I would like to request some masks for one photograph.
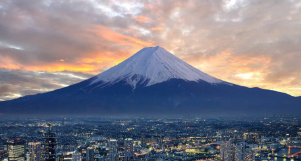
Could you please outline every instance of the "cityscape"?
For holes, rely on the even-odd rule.
[[[276,160],[301,160],[301,138],[300,117],[276,116],[252,118],[202,117],[189,116],[183,117],[115,117],[111,117],[68,117],[38,118],[2,118],[0,124],[0,160],[5,161],[40,161],[44,160],[55,161],[95,161],[121,161],[138,160],[153,161],[216,160],[231,161]]]

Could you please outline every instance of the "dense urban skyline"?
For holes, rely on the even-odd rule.
[[[300,145],[301,128],[300,127],[300,117],[273,116],[259,117],[237,117],[233,118],[221,117],[199,117],[195,116],[183,117],[123,117],[109,116],[100,118],[94,117],[59,117],[47,118],[43,117],[27,118],[0,118],[0,160],[5,161],[9,160],[30,161],[116,161],[156,161],[154,160],[175,161],[216,160],[227,161],[257,161],[272,160],[270,161],[300,160],[301,156]],[[51,127],[49,130],[49,122],[52,122]]]
[[[256,86],[288,93],[295,96],[301,96],[300,82],[301,78],[300,72],[301,68],[300,62],[300,14],[301,2],[293,0],[289,1],[274,0],[260,1],[235,0],[205,1],[140,1],[136,0],[120,1],[50,1],[46,0],[40,1],[31,0],[15,1],[4,0],[0,2],[0,100],[7,100],[26,95],[49,91],[76,83],[101,72],[119,63],[133,54],[143,47],[160,45],[188,63],[205,72],[220,79],[241,85],[252,87]]]

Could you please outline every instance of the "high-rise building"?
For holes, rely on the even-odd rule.
[[[235,161],[244,161],[246,153],[246,144],[245,142],[241,142],[235,145]]]
[[[133,146],[134,142],[132,138],[126,138],[124,141],[124,145],[125,159],[126,161],[133,160],[134,158],[134,151]]]
[[[72,154],[72,161],[81,161],[82,160],[81,153],[77,152],[76,152]]]
[[[146,146],[147,141],[146,138],[145,132],[142,132],[141,135],[141,147],[145,148]]]
[[[291,126],[288,131],[289,131],[290,136],[292,137],[296,137],[298,134],[298,126],[299,125],[295,124]]]
[[[94,149],[92,147],[88,147],[86,151],[86,161],[94,161]]]
[[[248,147],[246,142],[242,142],[235,144],[234,144],[232,140],[228,140],[230,141],[225,141],[221,143],[220,153],[221,159],[223,161],[251,161],[255,160],[255,155],[254,151],[250,148]]]
[[[109,161],[118,161],[118,155],[117,150],[118,146],[117,144],[117,140],[113,139],[110,139],[109,142]]]
[[[8,142],[7,146],[8,154],[8,161],[25,161],[25,141],[20,139],[17,139],[13,140],[9,142]]]
[[[55,145],[56,147],[55,132],[54,134],[51,130],[51,125],[52,124],[48,123],[48,130],[45,134],[45,160],[48,161],[54,161],[56,160]]]
[[[145,135],[142,135],[141,140],[141,147],[146,147],[146,139]]]
[[[222,161],[232,161],[234,160],[234,156],[233,141],[231,140],[227,141],[223,141],[221,144],[220,149],[220,156]]]
[[[162,148],[163,144],[163,140],[162,136],[158,136],[156,141],[160,148]]]
[[[42,145],[41,142],[29,142],[28,145],[28,155],[29,153],[27,160],[30,161],[42,161],[43,157],[42,155],[43,153]]]
[[[61,125],[64,126],[65,124],[65,118],[63,116]]]

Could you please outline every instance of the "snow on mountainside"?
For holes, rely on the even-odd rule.
[[[204,73],[188,64],[167,51],[161,47],[157,46],[158,47],[148,47],[141,50],[128,59],[104,72],[96,76],[96,78],[91,84],[101,81],[112,84],[116,83],[124,79],[128,83],[135,88],[138,82],[144,83],[148,86],[163,82],[173,78],[186,80],[187,81],[197,81],[202,80],[213,84],[220,83],[224,82],[205,73]]]

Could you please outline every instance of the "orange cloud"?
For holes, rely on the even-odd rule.
[[[72,62],[68,63],[65,61],[54,62],[43,65],[39,64],[40,65],[29,65],[25,66],[23,65],[13,63],[15,62],[10,61],[6,61],[6,64],[2,64],[1,63],[0,68],[10,69],[12,70],[23,69],[31,71],[46,71],[50,72],[65,71],[82,72],[94,74],[99,74],[100,70],[108,68],[118,64],[127,58],[129,57],[127,56],[123,56],[117,57],[119,56],[113,57],[114,56],[100,55],[103,53],[99,52],[100,53],[96,56],[92,57],[85,57],[80,59],[76,62]]]
[[[200,56],[201,54],[194,56],[187,57],[183,57],[183,59],[197,68],[211,75],[221,79],[232,83],[249,87],[259,87],[265,89],[269,89],[278,91],[290,94],[294,96],[301,96],[301,91],[298,84],[292,85],[289,79],[285,81],[281,82],[269,82],[265,80],[266,77],[269,72],[269,67],[272,62],[268,56],[258,56],[254,57],[245,55],[236,55],[230,52],[232,50],[228,49],[214,56],[205,57],[207,56]]]
[[[146,23],[150,21],[150,19],[148,17],[139,15],[140,16],[138,16],[134,18],[137,22],[142,23]]]
[[[14,60],[9,57],[5,56],[0,56],[1,63],[0,64],[0,68],[13,69],[24,69],[34,71],[46,71],[50,72],[63,71],[68,71],[83,72],[97,74],[104,69],[114,66],[126,59],[131,55],[135,53],[142,48],[148,46],[153,46],[153,43],[145,41],[126,35],[112,31],[110,28],[102,26],[94,25],[95,26],[90,26],[88,34],[86,33],[82,33],[79,35],[85,39],[96,47],[93,51],[86,52],[81,54],[82,57],[76,58],[73,62],[62,58],[56,61],[43,64],[24,65],[16,63]],[[103,43],[101,42],[97,42],[98,39],[103,39],[113,44],[117,44],[121,50],[115,50],[110,51],[110,48],[108,49],[97,48],[98,43]]]
[[[0,68],[13,69],[20,69],[20,65],[14,61],[10,58],[9,57],[0,55]]]
[[[159,26],[158,27],[154,27],[150,29],[153,31],[160,31],[164,29],[163,27]]]
[[[97,34],[98,34],[98,36],[102,37],[108,40],[118,44],[119,45],[129,46],[133,47],[136,52],[138,48],[139,49],[140,49],[147,46],[153,46],[153,43],[151,42],[144,41],[133,37],[118,33],[111,30],[107,27],[96,25],[98,26],[93,26],[91,27],[91,31]]]
[[[82,58],[82,59],[78,61],[78,63],[85,64],[93,64],[96,69],[94,70],[99,69],[108,68],[116,65],[123,61],[129,57],[129,53],[125,51],[122,51],[117,53],[109,52],[107,52],[92,54],[96,56],[92,57],[90,57]]]
[[[71,64],[67,63],[63,64],[57,63],[53,63],[51,64],[35,66],[33,66],[23,67],[27,69],[27,70],[36,71],[46,71],[50,72],[63,71],[69,71],[80,72],[84,72],[93,73],[93,71],[97,70],[93,65],[85,64]]]

